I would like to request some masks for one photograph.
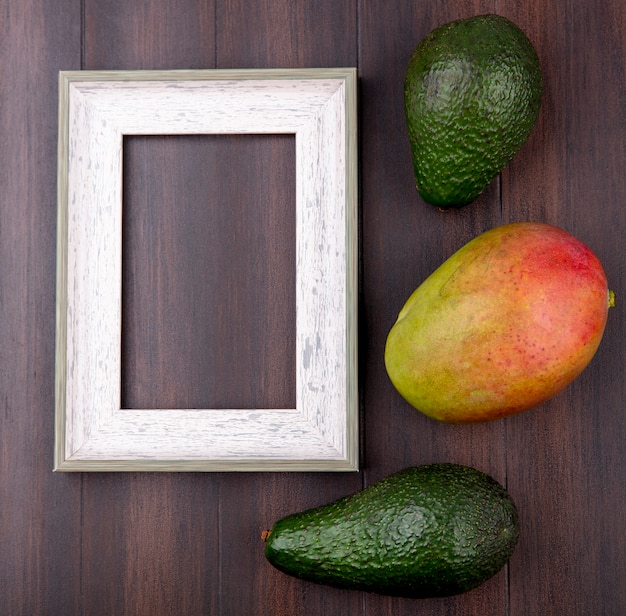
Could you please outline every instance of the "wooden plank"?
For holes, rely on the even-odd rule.
[[[51,409],[54,403],[54,357],[56,185],[57,71],[80,67],[80,1],[62,0],[58,3],[30,0],[18,3],[2,0],[0,7],[0,77],[3,85],[0,97],[0,146],[2,157],[0,176],[0,386],[2,405],[0,420],[0,527],[2,554],[0,561],[0,613],[16,615],[77,613],[79,601],[80,557],[80,478],[64,478],[52,473]]]
[[[85,475],[83,479],[82,612],[93,614],[190,614],[219,613],[218,483],[210,474],[174,474],[114,473]],[[182,257],[178,251],[184,246],[177,234],[188,221],[176,218],[170,206],[180,182],[190,179],[183,174],[200,175],[201,155],[212,161],[209,144],[193,144],[181,155],[178,140],[136,141],[130,145],[127,163],[138,176],[127,183],[127,197],[135,207],[128,211],[130,224],[125,238],[130,267],[124,287],[129,293],[125,305],[129,337],[124,342],[124,361],[132,377],[124,380],[124,394],[130,403],[145,402],[152,383],[155,401],[163,403],[173,395],[170,377],[158,379],[158,368],[185,373],[177,364],[171,343],[195,339],[185,332],[186,320],[178,313],[162,324],[167,335],[158,340],[166,365],[149,370],[159,353],[154,350],[151,322],[140,320],[137,311],[143,309],[150,319],[154,319],[154,285],[167,279],[167,275],[176,275],[175,266],[186,267],[185,273],[166,286],[173,299],[183,293],[199,293],[190,280],[197,280],[198,268],[191,251]],[[99,2],[85,1],[84,40],[84,69],[214,68],[214,3],[206,2],[160,0],[152,3]],[[203,176],[186,188],[177,204],[185,214],[199,214],[206,182]],[[194,402],[205,393],[193,385],[201,376],[192,371],[183,377],[183,390],[189,388],[188,401]],[[202,256],[202,244],[197,233],[188,246]],[[143,307],[133,303],[133,291],[144,299]],[[139,330],[145,334],[138,349],[133,348]],[[183,329],[172,331],[174,321],[180,316]],[[143,210],[154,200],[153,218]],[[146,278],[137,282],[132,276],[145,272]],[[151,270],[146,259],[156,259]],[[153,193],[159,186],[163,193]]]
[[[357,64],[356,0],[340,2],[304,0],[299,2],[287,0],[273,0],[269,2],[248,2],[240,0],[225,0],[217,7],[216,35],[217,39],[217,68],[256,68],[353,67]]]
[[[611,288],[618,292],[617,308],[611,309],[604,339],[590,366],[569,388],[542,407],[506,422],[508,481],[522,508],[522,536],[519,547],[511,562],[511,614],[617,614],[626,611],[626,559],[626,494],[624,490],[626,459],[623,453],[626,431],[623,415],[625,354],[623,346],[624,316],[619,290],[624,287],[626,220],[623,204],[626,197],[624,131],[626,125],[624,79],[626,8],[623,2],[607,2],[600,11],[582,0],[573,0],[566,8],[543,2],[507,7],[504,13],[526,30],[538,50],[544,73],[544,98],[539,122],[528,143],[503,176],[503,206],[507,220],[538,220],[561,226],[588,244],[603,262]]]
[[[208,136],[190,137],[128,137],[125,149],[125,205],[128,203],[124,245],[127,291],[123,313],[124,347],[123,408],[295,408],[295,214],[294,141],[289,135]],[[236,161],[236,172],[217,173],[224,170],[221,160]],[[142,374],[146,367],[161,378],[155,379]],[[245,179],[250,176],[263,179],[252,186]]]
[[[362,602],[359,593],[342,592],[294,579],[273,569],[264,558],[261,533],[280,517],[307,507],[322,504],[358,490],[362,484],[359,474],[279,473],[274,475],[256,474],[243,477],[223,475],[220,481],[221,596],[220,614],[224,616],[256,615],[289,616],[296,614],[360,614]],[[228,0],[220,5],[217,12],[217,68],[257,67],[331,67],[356,66],[356,3],[352,0],[338,3],[331,0],[294,2],[283,0],[268,2],[250,2],[246,0]],[[250,186],[254,186],[261,178],[250,177]]]
[[[182,0],[178,2],[167,0],[158,0],[150,2],[127,2],[123,0],[84,0],[84,69],[98,70],[103,69],[119,70],[215,68],[215,0]]]
[[[493,2],[429,3],[397,3],[391,11],[387,2],[360,2],[360,50],[359,70],[362,82],[362,158],[363,266],[363,331],[367,333],[362,341],[364,391],[365,469],[368,485],[404,467],[433,462],[454,462],[479,468],[506,485],[507,479],[503,424],[497,423],[469,426],[452,426],[439,423],[424,416],[407,404],[394,389],[387,376],[383,360],[386,337],[404,303],[414,289],[449,256],[471,238],[501,222],[498,179],[473,204],[462,209],[443,212],[421,200],[416,192],[403,106],[403,85],[407,63],[415,47],[429,31],[452,20],[494,11]],[[460,597],[422,601],[366,596],[366,614],[414,614],[419,604],[420,614],[503,614],[507,612],[507,568],[484,585]]]
[[[203,474],[185,473],[91,473],[84,476],[82,550],[82,612],[95,615],[122,614],[141,616],[145,614],[163,615],[184,614],[219,614],[219,589],[216,583],[220,565],[217,516],[219,497],[216,483]]]

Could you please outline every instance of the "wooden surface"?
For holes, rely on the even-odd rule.
[[[221,0],[114,0],[0,0],[0,156],[0,547],[0,613],[12,616],[317,615],[405,616],[620,616],[626,612],[626,433],[623,335],[626,329],[622,296],[626,295],[625,62],[626,5],[620,0],[573,0],[402,2],[398,0]],[[361,473],[53,474],[57,75],[59,69],[130,69],[358,66],[360,79],[361,272],[360,345],[362,468]],[[617,297],[601,347],[587,371],[563,393],[540,408],[498,423],[459,427],[437,424],[409,408],[391,388],[382,360],[385,337],[407,295],[445,258],[480,231],[514,220],[537,220],[557,224],[581,238],[600,256]],[[306,584],[275,571],[264,560],[260,535],[277,517],[351,493],[407,465],[447,460],[476,466],[503,482],[519,505],[522,537],[508,567],[481,587],[457,598],[417,601],[388,598]],[[193,229],[170,223],[172,196],[185,191],[184,208],[193,217],[214,187],[214,180],[237,171],[236,180],[219,180],[218,188],[234,206],[261,193],[284,196],[291,177],[279,162],[290,155],[282,142],[269,148],[281,177],[276,186],[262,184],[263,166],[240,164],[249,157],[264,156],[254,141],[237,153],[229,144],[139,139],[130,145],[130,206],[151,203],[149,220],[139,208],[130,215],[124,243],[133,269],[127,273],[128,335],[124,340],[124,397],[141,406],[147,398],[168,407],[172,399],[205,400],[214,395],[211,354],[194,329],[204,315],[195,301],[181,315],[171,298],[201,295],[193,281],[207,277],[205,247]],[[493,11],[511,18],[529,34],[542,62],[546,89],[537,127],[514,161],[473,206],[445,214],[421,202],[415,193],[403,116],[401,89],[405,65],[414,46],[430,30],[448,20]],[[280,352],[267,341],[264,327],[224,351],[244,358],[239,369],[226,375],[242,398],[293,396],[290,382],[279,391],[249,386],[258,348],[277,363]],[[241,262],[229,298],[250,297],[263,281]],[[168,279],[166,289],[149,275],[155,258]],[[228,260],[228,248],[216,238],[217,250]],[[255,317],[255,310],[242,305],[242,318]]]

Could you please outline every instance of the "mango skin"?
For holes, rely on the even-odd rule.
[[[474,423],[498,419],[536,407],[554,396],[572,382],[590,362],[602,339],[613,294],[608,290],[606,276],[600,261],[587,246],[564,230],[543,223],[521,222],[501,226],[479,235],[455,253],[422,283],[408,299],[387,337],[384,359],[388,376],[399,393],[415,408],[430,417],[447,423]]]

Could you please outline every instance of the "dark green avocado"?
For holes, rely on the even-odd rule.
[[[542,91],[542,76],[538,56],[530,41],[519,27],[502,16],[488,14],[455,21],[435,29],[420,42],[409,60],[404,86],[404,105],[417,189],[424,200],[443,209],[464,206],[474,201],[509,162],[527,139],[538,118]]]
[[[270,532],[265,534],[265,555],[271,564],[284,573],[306,580],[341,588],[355,589],[387,595],[420,598],[445,596],[462,593],[478,586],[497,573],[509,559],[517,542],[519,533],[517,510],[511,498],[502,486],[489,476],[473,468],[452,464],[432,464],[405,469],[355,494],[326,505],[288,516],[276,522]]]

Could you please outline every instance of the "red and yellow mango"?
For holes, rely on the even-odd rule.
[[[592,359],[603,336],[609,307],[614,303],[613,293],[608,290],[606,275],[598,258],[585,244],[562,229],[542,223],[519,222],[501,226],[479,235],[455,253],[421,284],[407,300],[388,336],[385,351],[385,366],[393,385],[411,405],[432,418],[451,423],[472,423],[498,419],[536,407],[560,392],[580,374]]]

